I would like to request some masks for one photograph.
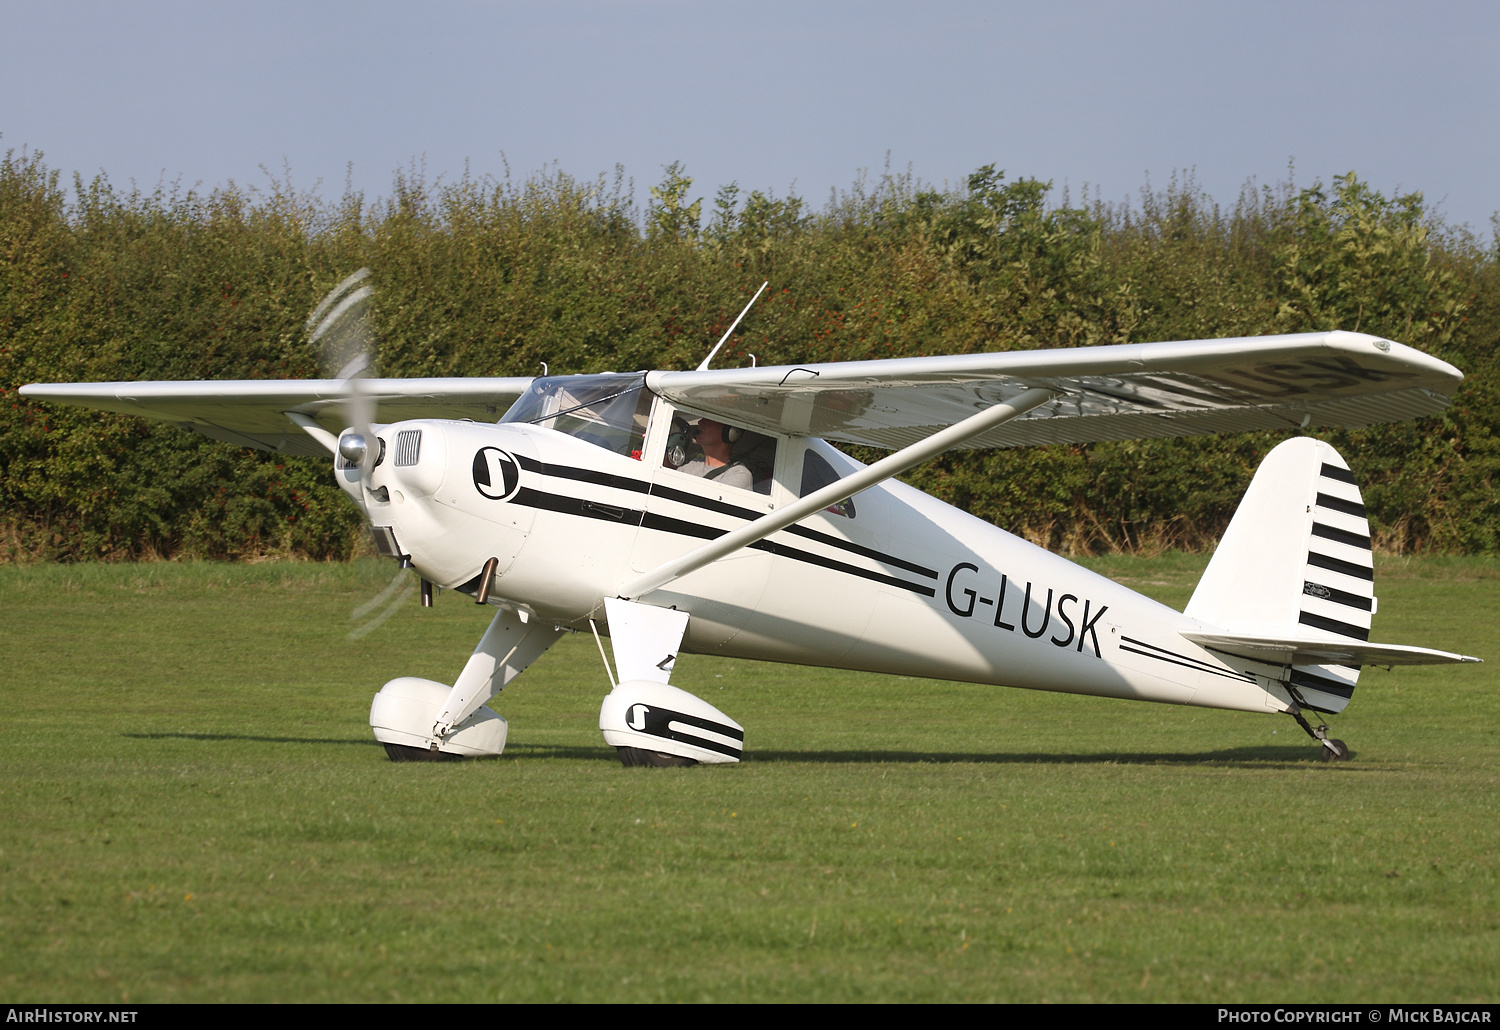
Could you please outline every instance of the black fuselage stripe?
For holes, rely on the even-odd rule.
[[[1307,561],[1308,565],[1336,572],[1353,577],[1373,582],[1373,568],[1356,564],[1327,556],[1316,552],[1309,552]]]
[[[529,489],[523,487],[512,497],[511,502],[529,507],[604,521],[639,526],[643,514],[640,510],[614,507],[584,500],[574,497]]]
[[[1122,635],[1122,640],[1138,647],[1143,647],[1181,660],[1199,664],[1207,671],[1218,671],[1217,667],[1190,656],[1126,635]]]
[[[1207,672],[1252,683],[1255,677],[1243,673],[1228,671],[1197,659],[1123,634],[1122,641],[1160,653],[1156,654],[1123,647],[1121,649],[1155,658]]]
[[[653,496],[675,501],[723,514],[751,521],[766,513],[752,510],[736,505],[710,498],[705,498],[698,495],[659,484],[652,484],[649,491]]]
[[[1362,641],[1369,641],[1369,630],[1341,621],[1304,611],[1299,613],[1299,623],[1326,631]]]
[[[575,467],[545,464],[530,458],[516,457],[523,469],[543,475],[644,493],[752,522],[767,513],[704,497],[671,487]],[[784,532],[856,554],[916,574],[936,579],[938,571],[892,555],[801,526],[786,527]]]
[[[1121,644],[1120,650],[1200,672],[1207,672],[1244,682],[1254,682],[1253,677],[1248,677],[1240,674],[1204,667],[1191,660],[1184,660],[1131,647]]]
[[[866,557],[914,573],[936,579],[938,575],[937,571],[892,555],[798,525],[786,527],[785,532]],[[766,513],[754,511],[659,484],[654,484],[651,490],[652,498],[659,497],[750,521],[760,517]]]
[[[1358,485],[1353,474],[1350,470],[1327,463],[1321,463],[1321,476],[1325,478],[1350,485]]]
[[[1366,611],[1373,611],[1373,599],[1368,596],[1363,596],[1311,581],[1304,581],[1304,595]]]
[[[698,538],[706,540],[712,540],[724,535],[728,531],[717,528],[689,522],[647,511],[644,515],[641,525],[645,528],[667,533]]]
[[[861,569],[833,559],[796,549],[768,540],[762,540],[748,546],[754,548],[822,567],[908,590],[926,597],[935,597],[935,587],[915,583],[881,573]]]
[[[920,575],[936,579],[938,572],[924,566],[848,541],[798,525],[793,525],[784,530],[790,534],[838,548]]]
[[[748,548],[758,550],[907,590],[929,597],[935,597],[935,587],[914,583],[873,570],[861,569],[835,559],[818,555],[765,539],[748,544]],[[647,529],[705,539],[716,539],[729,531],[700,525],[653,513],[646,513],[642,525]]]
[[[1363,518],[1366,518],[1366,510],[1362,503],[1348,500],[1320,492],[1316,496],[1316,506],[1335,511]]]
[[[1314,522],[1312,526],[1312,535],[1359,548],[1366,551],[1371,551],[1371,537]]]
[[[571,497],[522,488],[511,502],[530,507],[614,523],[641,526],[647,529],[706,540],[717,539],[730,531],[706,526],[635,509],[620,509]],[[866,570],[832,559],[762,539],[746,546],[794,560],[907,590],[928,597],[935,597],[935,588],[911,582],[873,570]]]
[[[640,493],[647,493],[650,489],[650,483],[642,480],[601,472],[596,470],[560,465],[552,465],[519,455],[514,455],[517,462],[525,470],[542,475],[615,488]]]

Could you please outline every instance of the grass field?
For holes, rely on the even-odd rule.
[[[351,642],[349,614],[390,580],[391,565],[115,565],[0,569],[4,717],[0,725],[0,1001],[85,1001],[1484,1001],[1500,999],[1500,897],[1496,789],[1500,774],[1499,560],[1388,560],[1378,564],[1376,639],[1464,651],[1492,660],[1482,667],[1369,671],[1336,731],[1356,752],[1353,763],[1327,766],[1290,719],[685,656],[673,680],[746,724],[747,760],[734,768],[622,769],[596,729],[605,679],[591,638],[568,637],[493,705],[511,720],[510,747],[495,761],[427,766],[388,763],[366,726],[370,695],[395,674],[451,681],[483,629],[487,613],[451,594]],[[1202,568],[1197,557],[1095,561],[1103,572],[1180,607]]]

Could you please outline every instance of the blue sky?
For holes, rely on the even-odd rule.
[[[1451,223],[1467,223],[1486,241],[1500,200],[1500,4],[1492,2],[1036,3],[779,3],[589,2],[544,4],[327,2],[115,3],[0,1],[0,149],[39,149],[65,175],[106,173],[114,184],[262,185],[288,167],[293,185],[336,197],[347,179],[371,197],[387,194],[395,171],[419,163],[430,179],[463,174],[523,177],[551,164],[584,179],[624,166],[641,199],[671,161],[681,161],[706,198],[724,183],[807,198],[814,206],[889,164],[933,184],[958,183],[982,164],[1052,181],[1077,199],[1083,187],[1118,202],[1187,171],[1220,203],[1231,204],[1245,182],[1282,183],[1292,161],[1299,186],[1352,170],[1383,192],[1420,190]]]

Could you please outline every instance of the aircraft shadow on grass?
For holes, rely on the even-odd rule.
[[[941,764],[973,763],[982,764],[1203,765],[1228,765],[1247,768],[1263,768],[1287,765],[1304,765],[1317,759],[1302,747],[1272,746],[1222,749],[1204,752],[1119,752],[1115,751],[1079,753],[1036,752],[994,753],[890,751],[884,750],[856,751],[759,751],[750,756],[759,761],[787,761],[843,764],[876,763]]]
[[[1070,753],[1040,752],[994,753],[875,750],[839,751],[757,750],[744,755],[747,762],[796,762],[852,765],[887,763],[918,764],[1016,764],[1223,765],[1245,768],[1272,768],[1286,766],[1304,766],[1318,759],[1299,746],[1256,746],[1201,752],[1116,752]],[[514,744],[511,751],[518,756],[594,759],[613,756],[596,748]]]
[[[175,739],[211,742],[225,742],[236,741],[289,744],[350,745],[365,747],[380,747],[379,742],[373,740],[348,738],[314,738],[221,733],[158,732],[154,733],[121,733],[122,737],[140,740],[160,740]]]

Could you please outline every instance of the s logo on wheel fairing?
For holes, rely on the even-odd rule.
[[[519,485],[519,465],[512,456],[499,448],[485,447],[476,452],[473,463],[473,479],[475,487],[482,496],[496,500],[507,500],[517,492]]]

